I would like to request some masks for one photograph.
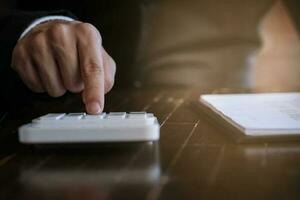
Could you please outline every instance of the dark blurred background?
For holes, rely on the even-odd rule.
[[[284,90],[285,85],[288,89],[300,87],[300,69],[298,59],[300,53],[299,37],[296,33],[296,29],[300,27],[299,4],[297,0],[276,1],[272,0],[229,0],[225,1],[217,0],[93,0],[78,1],[64,0],[59,1],[53,0],[51,2],[34,0],[24,1],[2,1],[2,7],[9,7],[24,10],[53,10],[66,9],[74,13],[80,20],[92,23],[99,29],[103,37],[103,45],[115,60],[118,68],[116,82],[118,87],[149,85],[167,85],[204,88],[248,87],[253,88],[271,88],[277,90]]]

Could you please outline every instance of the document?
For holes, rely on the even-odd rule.
[[[233,94],[211,95],[203,95],[200,97],[200,101],[213,112],[214,112],[226,121],[234,126],[244,133],[247,136],[252,136],[256,137],[265,136],[279,136],[286,135],[284,136],[300,135],[300,93],[260,93],[256,94]]]

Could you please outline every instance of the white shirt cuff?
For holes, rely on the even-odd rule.
[[[57,15],[53,15],[51,16],[47,16],[39,18],[35,20],[24,30],[19,38],[19,40],[22,38],[35,27],[40,24],[47,21],[56,20],[70,21],[74,21],[74,19],[70,17],[63,16]]]

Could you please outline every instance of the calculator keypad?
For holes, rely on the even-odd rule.
[[[110,113],[102,113],[98,115],[89,115],[85,113],[73,113],[65,114],[67,113],[52,114],[48,114],[37,119],[33,120],[35,126],[44,127],[44,126],[51,127],[62,127],[66,126],[70,127],[70,126],[74,127],[91,126],[97,126],[101,125],[110,126],[135,126],[144,124],[153,123],[155,119],[154,115],[150,113],[142,112],[132,112],[128,113],[124,112],[112,112]]]

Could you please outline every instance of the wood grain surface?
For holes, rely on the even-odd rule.
[[[8,113],[1,119],[0,188],[1,199],[203,199],[299,199],[300,173],[300,143],[291,142],[281,143],[235,144],[222,127],[208,121],[205,114],[191,106],[191,102],[196,102],[200,92],[191,90],[177,89],[141,88],[126,90],[116,90],[107,95],[105,111],[142,111],[153,112],[158,118],[161,125],[161,137],[159,142],[151,143],[97,144],[92,149],[88,146],[66,149],[62,147],[51,149],[39,148],[21,145],[17,141],[17,127],[23,123],[48,112],[57,112],[82,111],[83,107],[79,97],[75,95],[68,95],[61,99],[53,101],[45,100],[30,105],[17,113]]]

